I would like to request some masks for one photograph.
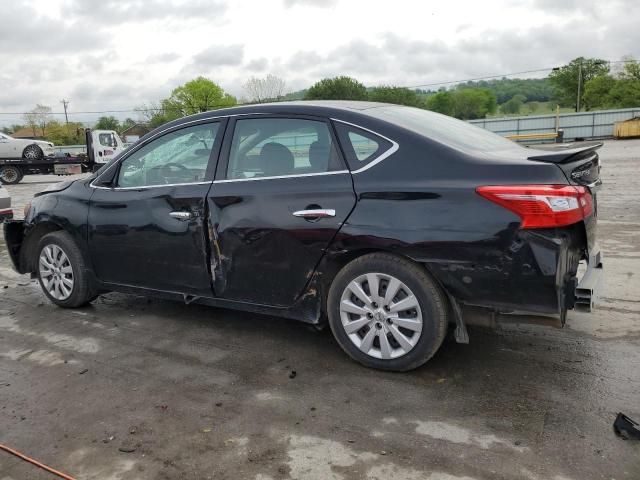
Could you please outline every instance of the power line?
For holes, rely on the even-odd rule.
[[[558,67],[549,67],[538,69],[487,76],[440,82],[427,83],[418,85],[406,86],[399,86],[399,88],[416,89],[416,88],[455,84],[481,80],[492,79],[532,73],[537,73],[550,71]],[[79,111],[77,112],[67,112],[68,101],[64,100],[61,102],[65,107],[64,111],[60,112],[48,112],[52,115],[64,115],[68,119],[67,115],[96,114],[119,113],[137,113],[154,111],[159,112],[164,111],[164,108],[158,108],[150,107],[122,110]],[[634,59],[627,59],[627,60],[605,61],[610,64],[614,64],[634,62]],[[24,115],[31,112],[0,112],[0,115]],[[228,106],[229,105],[211,105],[212,108]]]
[[[480,77],[471,78],[460,80],[456,80],[441,82],[429,83],[417,85],[400,87],[403,88],[408,88],[408,89],[424,87],[442,85],[461,83],[486,79],[500,78],[509,76],[550,71],[555,67],[550,67],[548,68],[516,72],[505,74],[495,75]]]
[[[520,75],[524,74],[545,72],[550,71],[559,67],[548,67],[539,69],[516,72],[504,74],[479,77],[465,79],[461,80],[457,80],[441,82],[430,83],[418,85],[408,86],[400,87],[409,89],[416,88],[461,83],[480,80],[498,78],[507,77],[515,75]],[[628,63],[633,62],[636,60],[630,59],[626,60],[610,61],[604,61],[609,64]]]

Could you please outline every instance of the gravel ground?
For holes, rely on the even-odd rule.
[[[561,330],[532,326],[510,326],[494,330],[472,329],[470,345],[460,345],[448,339],[434,359],[418,370],[404,375],[367,370],[347,359],[328,333],[283,319],[120,294],[107,294],[83,310],[65,311],[50,305],[32,281],[11,271],[4,246],[0,246],[0,441],[80,479],[320,479],[478,480],[483,479],[640,479],[640,442],[619,440],[610,427],[619,410],[640,421],[640,194],[636,184],[640,167],[640,140],[607,142],[601,153],[605,186],[600,195],[599,239],[604,252],[606,282],[600,309],[592,314],[570,313],[567,327]],[[0,480],[53,478],[27,464],[0,451]],[[35,175],[8,189],[18,210],[36,192],[56,178]]]

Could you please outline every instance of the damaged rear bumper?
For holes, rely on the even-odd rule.
[[[590,312],[592,311],[596,302],[602,286],[603,276],[602,252],[597,247],[591,251],[589,256],[586,270],[575,289],[574,309],[581,311]]]

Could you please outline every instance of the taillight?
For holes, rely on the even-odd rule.
[[[483,186],[475,188],[477,193],[487,199],[506,208],[521,217],[521,229],[539,228],[560,227],[570,225],[580,221],[592,214],[593,210],[593,199],[588,189],[582,186],[554,185],[502,185],[498,186]]]

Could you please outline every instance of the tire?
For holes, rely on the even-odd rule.
[[[35,263],[38,279],[43,292],[52,303],[64,308],[76,308],[85,305],[96,298],[97,294],[91,286],[85,261],[81,252],[69,233],[62,231],[55,231],[42,237],[38,245]],[[54,287],[57,280],[58,288]]]
[[[391,371],[406,371],[414,369],[425,363],[437,352],[447,334],[448,306],[445,295],[439,286],[422,267],[404,258],[384,253],[373,253],[357,258],[345,266],[336,276],[330,288],[327,304],[329,323],[334,336],[344,351],[356,361],[368,367]],[[374,303],[368,279],[378,283],[378,301]],[[355,294],[352,288],[356,284],[360,286],[361,292],[369,302],[369,306]],[[388,287],[394,289],[393,298],[386,297]],[[348,313],[345,308],[354,311]],[[358,331],[352,330],[361,326]]]
[[[23,150],[22,157],[27,159],[34,160],[41,160],[44,156],[42,149],[36,144],[29,145]]]
[[[23,179],[23,174],[19,167],[13,166],[4,166],[0,168],[0,183],[12,185],[18,183]]]

